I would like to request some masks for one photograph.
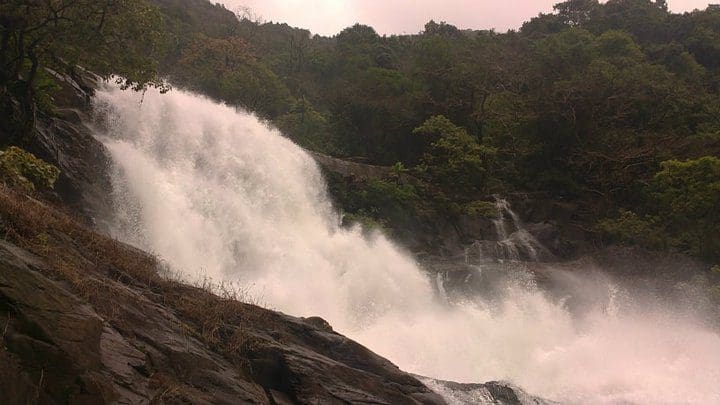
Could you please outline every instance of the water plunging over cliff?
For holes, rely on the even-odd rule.
[[[98,116],[108,130],[98,134],[111,153],[117,168],[114,178],[115,236],[156,254],[189,279],[208,276],[218,280],[234,280],[249,286],[270,307],[299,316],[322,315],[334,328],[368,346],[406,370],[436,378],[466,382],[508,380],[539,396],[574,403],[636,402],[641,403],[717,402],[720,377],[720,335],[670,311],[655,310],[626,298],[585,310],[581,317],[569,313],[562,300],[552,300],[530,283],[507,284],[492,305],[476,301],[440,305],[433,283],[412,258],[380,234],[366,238],[359,229],[343,230],[326,194],[324,181],[312,157],[251,115],[178,90],[162,96],[152,89],[143,95],[111,88],[97,92]],[[500,229],[508,238],[522,230],[511,209],[498,200]],[[524,258],[508,249],[509,260]],[[534,247],[529,241],[525,254],[532,256]],[[513,230],[504,230],[509,217]],[[593,291],[609,287],[592,285]]]

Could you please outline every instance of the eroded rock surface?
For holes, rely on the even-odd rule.
[[[533,396],[516,387],[509,383],[500,381],[493,381],[481,384],[466,384],[420,377],[426,384],[442,394],[447,401],[449,405],[557,405],[556,402],[547,400]]]
[[[52,72],[60,89],[55,96],[54,102],[57,107],[53,115],[43,113],[38,115],[31,142],[25,147],[31,152],[42,159],[60,168],[60,176],[55,186],[57,196],[68,209],[78,214],[98,229],[105,230],[106,226],[100,219],[109,217],[112,212],[110,194],[112,188],[109,175],[110,158],[104,146],[94,137],[88,124],[91,120],[89,115],[92,94],[100,79],[87,72],[79,72],[76,77],[56,74]]]
[[[245,309],[263,320],[255,326],[251,321],[240,325],[252,343],[242,365],[215,352],[193,333],[193,326],[178,316],[177,311],[164,306],[162,297],[149,297],[142,287],[124,284],[98,274],[93,276],[105,283],[114,294],[106,296],[108,306],[100,310],[91,305],[64,283],[52,278],[52,269],[35,256],[7,242],[0,242],[0,330],[2,334],[0,353],[0,391],[4,404],[40,403],[191,403],[195,404],[290,403],[442,404],[443,400],[419,381],[369,350],[337,333],[317,319],[299,319],[248,305]],[[207,294],[195,288],[178,285],[178,294]]]

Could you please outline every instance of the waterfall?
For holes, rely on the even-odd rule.
[[[98,123],[97,137],[106,145],[113,159],[114,237],[154,253],[189,281],[204,277],[246,284],[269,307],[298,316],[322,316],[337,330],[395,362],[404,370],[436,378],[465,382],[509,380],[533,394],[570,403],[717,403],[720,378],[720,336],[688,317],[627,302],[627,310],[609,313],[602,306],[588,311],[580,319],[532,285],[511,285],[499,293],[503,297],[493,305],[471,302],[448,304],[437,298],[433,283],[412,258],[379,233],[367,237],[359,228],[343,229],[329,199],[320,170],[308,154],[252,115],[180,90],[163,95],[152,89],[143,95],[110,87],[97,92],[95,99]],[[593,292],[605,287],[592,285]]]
[[[510,203],[505,199],[499,196],[494,196],[497,215],[492,221],[496,231],[496,240],[482,240],[476,241],[465,250],[465,262],[479,264],[498,261],[511,261],[515,262],[522,261],[537,262],[542,257],[552,257],[551,253],[529,232],[523,226],[519,216],[512,208]]]

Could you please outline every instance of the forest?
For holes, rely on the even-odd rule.
[[[81,66],[107,78],[123,77],[122,84],[141,90],[147,86],[186,88],[253,112],[306,149],[359,162],[392,167],[392,177],[349,185],[328,179],[337,204],[355,220],[381,225],[391,233],[429,217],[451,217],[470,212],[482,214],[493,194],[542,192],[580,205],[583,215],[579,219],[599,240],[681,252],[712,260],[720,259],[720,8],[716,6],[683,14],[670,13],[665,0],[571,0],[555,5],[553,13],[540,15],[509,32],[462,30],[443,22],[430,21],[415,35],[379,36],[372,27],[356,24],[329,38],[283,24],[262,21],[249,10],[232,10],[200,0],[65,1],[41,2],[14,0],[0,4],[0,97],[2,145],[22,145],[35,114],[52,114],[53,82],[51,72],[72,72]]]

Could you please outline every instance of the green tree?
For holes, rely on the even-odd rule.
[[[569,0],[564,2],[554,5],[554,9],[563,22],[569,26],[577,27],[585,25],[589,21],[600,11],[600,5],[598,0]]]
[[[674,245],[687,252],[707,257],[720,258],[720,208],[720,158],[707,156],[697,159],[684,161],[672,160],[661,163],[662,170],[656,174],[650,186],[651,195],[659,216],[665,225],[666,231],[674,237]]]
[[[247,42],[238,37],[214,38],[199,34],[183,51],[181,57],[172,69],[172,77],[194,89],[233,104],[241,106],[266,118],[276,118],[288,111],[291,103],[290,93],[287,88],[267,66],[259,62]]]
[[[433,183],[441,185],[456,195],[463,193],[487,193],[492,180],[492,165],[496,153],[496,149],[479,144],[462,128],[457,126],[443,116],[435,116],[430,118],[412,132],[423,138],[423,142],[429,142],[429,146],[421,161],[422,169]]]
[[[334,148],[337,143],[332,137],[327,118],[315,109],[311,103],[306,100],[299,100],[292,105],[289,112],[281,116],[277,120],[278,128],[302,146],[310,149],[328,154],[338,153]]]
[[[345,29],[336,36],[337,49],[342,58],[338,61],[342,68],[351,71],[355,69],[364,69],[376,65],[376,58],[381,50],[378,48],[381,42],[380,38],[374,29],[369,26],[360,24],[356,24],[351,27]]]
[[[644,216],[621,208],[619,217],[601,221],[597,228],[603,235],[616,242],[631,243],[655,249],[671,248],[686,253],[716,260],[720,258],[720,236],[717,231],[720,227],[720,214],[717,208],[720,204],[720,158],[706,156],[696,159],[683,161],[673,160],[662,162],[661,169],[643,191],[648,202],[638,208],[647,212]]]
[[[157,75],[157,60],[162,40],[161,14],[141,0],[49,0],[45,1],[29,0],[7,0],[0,3],[0,97],[7,108],[9,98],[14,97],[22,106],[13,119],[23,123],[14,135],[26,136],[34,123],[36,83],[46,67],[61,72],[69,71],[80,65],[106,78],[116,75],[124,86],[139,89],[149,84],[160,85]],[[6,109],[5,114],[14,115]]]

